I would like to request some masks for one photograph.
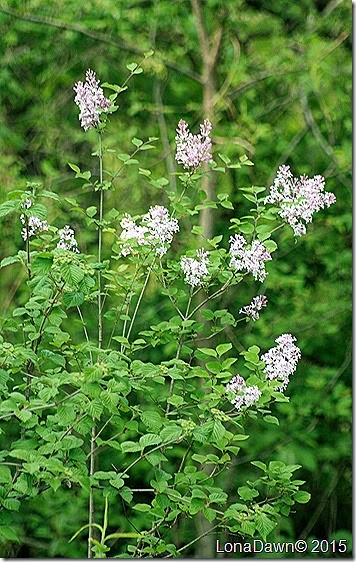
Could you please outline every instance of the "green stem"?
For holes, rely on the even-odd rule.
[[[140,294],[136,305],[126,337],[128,339],[131,333],[132,329],[142,298],[148,283],[149,278],[154,264],[154,259],[147,273],[145,281]]]
[[[103,182],[103,153],[101,132],[99,132],[99,214],[98,237],[98,263],[101,264],[102,256],[103,207],[104,203]],[[101,271],[99,266],[97,279],[98,281],[98,345],[99,351],[102,347],[103,337],[103,320],[102,294]],[[93,541],[94,519],[94,494],[93,489],[91,486],[89,497],[89,516],[88,523],[89,527],[88,538],[88,557],[89,559],[93,557],[91,547]],[[95,450],[96,428],[94,423],[92,428],[90,446],[89,473],[90,477],[95,473]]]

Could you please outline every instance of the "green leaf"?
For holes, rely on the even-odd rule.
[[[256,526],[254,522],[246,520],[243,520],[241,524],[241,532],[250,536],[253,536],[255,532]]]
[[[80,173],[80,169],[77,165],[70,163],[68,163],[68,165],[71,169],[77,173]]]
[[[184,403],[184,398],[180,396],[174,395],[173,395],[167,399],[167,402],[177,407]]]
[[[259,495],[258,491],[254,489],[247,486],[240,486],[237,491],[240,497],[245,501],[249,501],[258,496]]]
[[[221,344],[217,346],[216,350],[219,357],[220,357],[226,353],[232,348],[232,344],[230,343],[226,343],[228,344]]]
[[[213,357],[217,357],[217,353],[215,349],[209,348],[199,348],[198,352],[199,351],[205,355],[211,356]]]
[[[134,504],[133,509],[134,509],[141,512],[147,512],[151,511],[152,507],[150,505],[141,503],[139,503],[135,505]]]
[[[294,496],[295,501],[302,504],[308,503],[311,497],[311,495],[309,492],[303,491],[298,491]]]
[[[141,451],[141,447],[140,444],[132,441],[126,441],[121,444],[121,449],[123,453],[130,452],[136,452]]]
[[[143,435],[139,440],[139,444],[141,449],[143,449],[148,446],[160,444],[162,440],[161,440],[160,436],[157,435],[152,433],[150,433]]]
[[[74,306],[79,306],[84,303],[85,298],[84,294],[80,291],[72,291],[68,292],[65,292],[62,297],[63,302],[65,305],[67,309]]]
[[[94,217],[97,213],[97,207],[93,206],[91,206],[87,208],[86,211],[87,216],[91,217],[90,218]]]
[[[5,267],[8,265],[10,265],[17,262],[21,262],[21,258],[20,257],[16,255],[17,256],[9,256],[3,259],[2,260],[0,264],[0,268]]]
[[[7,215],[15,210],[17,206],[17,201],[7,201],[9,202],[4,202],[4,203],[0,205],[0,218],[1,218]]]
[[[77,284],[83,279],[85,274],[83,270],[75,264],[66,263],[61,266],[61,267],[60,271],[63,278],[65,282],[72,286]]]
[[[162,441],[167,442],[174,441],[178,439],[181,436],[182,432],[182,428],[176,424],[172,424],[167,426],[161,430],[160,434]]]
[[[271,415],[267,415],[263,417],[264,421],[265,421],[272,424],[279,425],[279,421],[277,417]]]
[[[227,494],[224,492],[214,492],[210,494],[209,495],[209,502],[212,503],[218,503],[221,505],[225,505],[228,498],[228,494]]]
[[[141,419],[144,424],[151,430],[155,432],[158,432],[161,428],[163,424],[161,417],[158,413],[159,412],[151,411],[144,411],[141,415]]]
[[[0,535],[9,541],[21,542],[19,537],[15,532],[12,527],[8,526],[0,525]]]
[[[87,410],[88,408],[88,413],[91,417],[99,420],[102,414],[103,410],[103,406],[101,402],[97,400],[92,400],[88,405]]]
[[[267,465],[264,463],[260,461],[252,461],[251,464],[259,468],[265,472],[267,471]]]
[[[215,442],[219,442],[222,438],[224,438],[226,431],[223,425],[219,420],[215,420],[214,423],[212,433],[212,438]]]
[[[276,525],[276,523],[275,523],[268,518],[265,514],[261,513],[256,516],[255,522],[256,524],[256,529],[264,541],[266,541],[267,536],[273,531]]]

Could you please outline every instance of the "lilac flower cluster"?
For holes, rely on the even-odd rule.
[[[89,69],[86,72],[86,82],[84,83],[80,81],[75,84],[74,89],[77,95],[75,97],[75,103],[80,107],[80,113],[79,118],[84,129],[86,131],[97,126],[100,121],[100,117],[101,113],[108,113],[112,104],[109,99],[105,98],[102,88],[99,85],[100,81],[96,79],[96,73]]]
[[[50,228],[46,220],[41,221],[37,216],[30,216],[26,218],[23,213],[20,217],[21,222],[25,225],[21,232],[22,237],[24,241],[33,236],[43,231],[46,231]],[[26,200],[29,201],[31,200]]]
[[[244,314],[248,317],[255,321],[256,320],[258,320],[259,316],[259,312],[262,308],[267,306],[267,302],[268,302],[267,298],[263,295],[259,295],[259,296],[254,297],[249,305],[242,308],[239,311],[240,314]]]
[[[196,253],[197,258],[187,258],[185,255],[181,260],[181,267],[185,275],[185,280],[190,286],[195,287],[201,285],[203,278],[208,275],[208,271],[207,266],[209,263],[208,252],[205,252],[204,249],[199,249]]]
[[[136,243],[141,246],[148,244],[154,246],[156,252],[161,258],[167,251],[167,247],[172,241],[174,233],[179,232],[179,227],[177,219],[170,217],[168,209],[159,205],[150,208],[148,213],[143,216],[141,225],[137,225],[130,215],[126,214],[124,219],[119,223],[123,229],[120,238],[124,240],[136,239]],[[121,254],[125,256],[131,253],[132,249],[131,245],[127,243],[124,247]]]
[[[60,239],[57,245],[57,249],[69,251],[76,253],[80,253],[77,242],[75,238],[75,234],[73,228],[72,230],[68,224],[63,229],[59,230],[59,235]]]
[[[251,386],[247,386],[245,380],[239,375],[235,375],[226,386],[226,391],[230,392],[234,395],[230,400],[237,410],[240,411],[243,406],[249,407],[259,400],[262,393],[261,392],[256,385]]]
[[[130,214],[126,213],[125,218],[121,220],[120,225],[123,230],[120,236],[122,240],[131,240],[135,239],[138,245],[142,246],[147,243],[145,235],[148,231],[147,227],[137,225],[132,218]],[[131,252],[131,248],[130,244],[126,244],[120,253],[124,256],[128,256]]]
[[[229,252],[231,256],[230,267],[232,267],[239,271],[244,270],[253,274],[254,279],[263,282],[267,275],[264,262],[272,259],[271,255],[266,249],[263,243],[257,240],[253,241],[250,247],[247,246],[247,240],[241,235],[235,235],[230,238],[230,247]]]
[[[290,334],[283,334],[274,341],[278,344],[276,347],[270,349],[268,352],[261,356],[261,360],[266,364],[263,372],[265,373],[267,379],[272,380],[279,380],[281,383],[279,390],[283,391],[288,385],[290,376],[296,371],[297,364],[301,357],[301,350],[292,342],[296,341],[296,338]]]
[[[274,204],[280,207],[279,214],[292,228],[295,236],[300,236],[306,233],[306,227],[304,223],[308,223],[312,222],[314,213],[336,202],[336,198],[333,193],[324,191],[325,181],[323,177],[319,175],[310,178],[304,175],[297,178],[293,177],[289,166],[280,166],[273,184],[270,188],[270,195],[265,198],[265,204],[269,203]]]
[[[176,159],[178,163],[183,164],[183,168],[195,170],[204,162],[210,162],[212,158],[210,151],[212,147],[212,143],[210,137],[212,126],[209,120],[205,118],[204,123],[200,125],[200,134],[194,135],[189,131],[188,125],[184,120],[180,120],[178,124],[176,139],[177,145]]]

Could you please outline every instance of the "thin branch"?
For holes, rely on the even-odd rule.
[[[131,45],[120,39],[116,38],[114,39],[107,34],[97,32],[87,28],[80,24],[70,22],[66,22],[44,16],[38,16],[31,14],[22,14],[11,9],[5,5],[1,5],[0,12],[19,19],[37,24],[43,24],[58,28],[60,29],[72,31],[91,38],[98,42],[105,43],[117,47],[122,50],[136,54],[142,55],[144,54],[144,50],[138,47]],[[162,56],[157,53],[160,57],[163,63],[168,67],[202,84],[202,77],[197,73],[190,69],[182,67],[174,62]]]

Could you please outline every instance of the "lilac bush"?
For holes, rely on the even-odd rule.
[[[169,191],[166,178],[155,178],[150,171],[139,170],[168,206],[153,204],[143,216],[132,216],[129,209],[105,209],[106,195],[125,166],[133,163],[142,150],[154,149],[155,139],[133,139],[133,152],[116,154],[122,163],[114,173],[105,171],[105,133],[116,97],[122,93],[128,80],[142,69],[135,63],[127,66],[131,74],[122,87],[106,84],[115,92],[107,99],[94,72],[87,70],[85,83],[79,82],[74,87],[83,131],[97,130],[99,179],[71,163],[76,178],[96,194],[97,206],[74,206],[97,236],[96,256],[81,253],[73,227],[49,225],[46,208],[38,202],[40,196],[59,201],[59,196],[31,183],[23,193],[0,205],[0,216],[17,212],[24,227],[21,233],[27,249],[2,260],[1,268],[18,262],[26,269],[28,301],[12,313],[21,321],[22,337],[13,343],[0,336],[0,419],[6,432],[8,423],[15,424],[21,442],[13,441],[3,455],[6,465],[0,502],[7,514],[8,528],[22,502],[51,489],[54,495],[58,488],[72,487],[88,501],[88,522],[78,527],[71,540],[87,532],[87,557],[105,558],[107,553],[121,557],[177,557],[205,534],[198,535],[187,545],[179,545],[171,528],[203,516],[211,525],[211,532],[225,531],[246,539],[256,537],[266,540],[295,503],[307,503],[310,494],[299,489],[303,482],[292,478],[299,465],[253,461],[263,475],[254,481],[240,482],[234,497],[227,497],[226,476],[246,436],[245,425],[258,418],[267,423],[279,423],[271,413],[275,402],[288,402],[287,385],[302,355],[292,334],[282,334],[275,340],[278,345],[262,354],[256,344],[238,353],[228,335],[247,319],[256,321],[268,301],[265,295],[256,295],[246,307],[239,300],[239,283],[265,280],[278,244],[271,238],[277,228],[270,215],[290,224],[299,237],[316,211],[335,202],[334,196],[325,192],[322,177],[293,179],[288,168],[281,168],[267,198],[260,187],[243,189],[255,219],[231,219],[232,235],[207,239],[195,220],[206,206],[234,208],[227,194],[218,194],[215,202],[197,199],[205,163],[218,180],[218,173],[250,163],[246,157],[234,163],[222,155],[223,166],[213,161],[212,125],[206,118],[195,136],[183,120],[178,123],[176,161],[183,166],[180,192]],[[152,303],[147,292],[150,280],[160,293],[163,320],[151,318],[148,326],[142,325],[141,311]],[[115,239],[109,259],[102,259],[107,233]],[[232,291],[235,296],[224,309],[220,298]],[[117,531],[111,523],[111,514],[121,522]],[[95,332],[86,318],[96,317]],[[78,343],[77,324],[82,328],[82,341]],[[104,514],[103,522],[96,516],[102,509]],[[110,464],[104,455],[110,451]]]

